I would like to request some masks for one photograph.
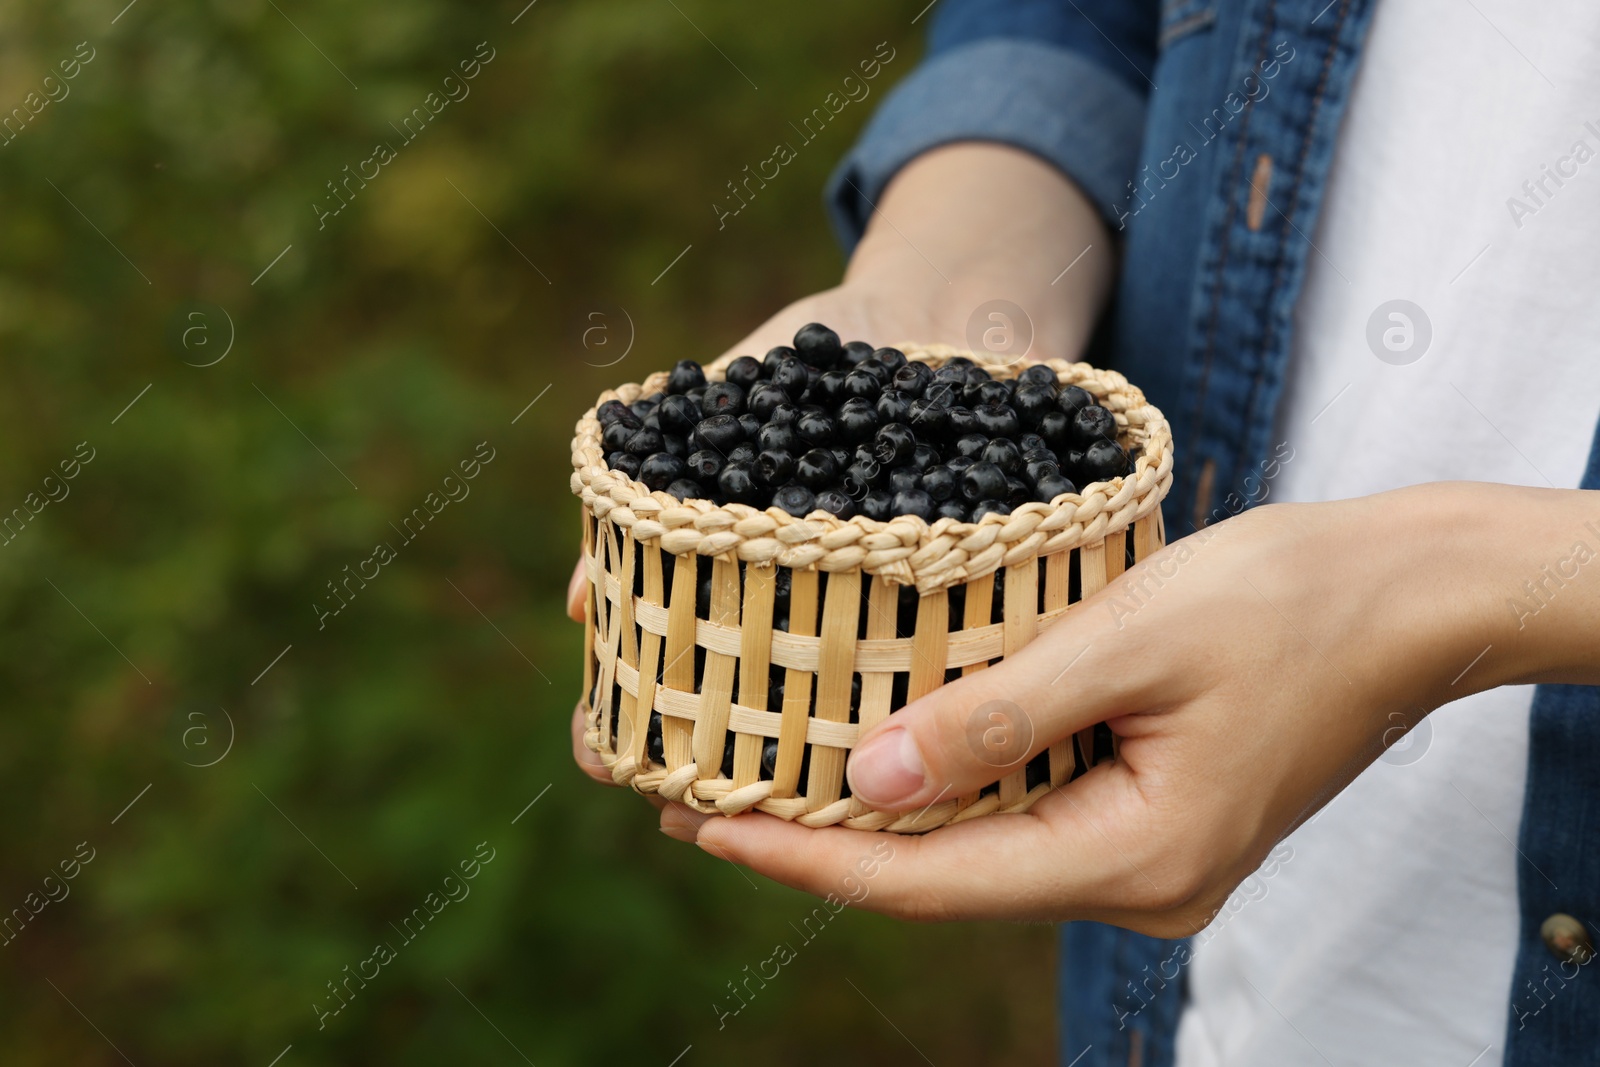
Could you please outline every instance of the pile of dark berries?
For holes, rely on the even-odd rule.
[[[860,514],[879,521],[903,515],[968,522],[1033,501],[1047,502],[1089,483],[1132,473],[1130,455],[1117,443],[1115,418],[1081,387],[1060,387],[1048,366],[1031,366],[1014,380],[996,380],[969,359],[956,357],[938,369],[908,359],[901,351],[854,341],[842,344],[835,331],[815,322],[799,329],[792,345],[775,347],[761,360],[742,355],[727,366],[724,381],[708,382],[700,364],[686,359],[672,368],[664,394],[627,404],[612,399],[598,408],[607,466],[673,496],[780,509],[799,518],[819,509],[844,519]]]

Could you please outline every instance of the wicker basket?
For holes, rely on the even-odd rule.
[[[915,832],[995,812],[1020,812],[1045,793],[1116,753],[1103,725],[1056,744],[974,796],[946,798],[913,815],[878,812],[849,794],[843,775],[847,755],[861,733],[950,678],[975,672],[1018,650],[1047,625],[1165,543],[1160,507],[1171,481],[1172,439],[1165,417],[1119,374],[1057,360],[1047,362],[1062,385],[1080,385],[1116,416],[1121,443],[1135,455],[1135,473],[974,523],[901,517],[887,522],[816,514],[800,520],[778,510],[678,500],[606,467],[595,408],[579,420],[573,445],[573,489],[583,504],[583,562],[589,581],[585,651],[586,744],[607,759],[616,782],[704,810],[732,815],[755,809],[812,826]],[[944,346],[904,345],[906,356],[936,366],[963,354],[998,378],[1011,378],[1027,367]],[[629,403],[663,389],[665,372],[601,395]],[[664,766],[648,761],[645,732],[653,712],[661,714]],[[762,746],[773,737],[779,742],[775,773],[766,779],[761,768]],[[695,603],[706,573],[712,587],[708,603]],[[727,360],[706,367],[708,379],[720,379]],[[781,706],[768,707],[781,682]]]

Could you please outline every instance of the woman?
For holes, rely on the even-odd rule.
[[[908,840],[877,878],[869,906],[909,918],[1063,920],[1062,1062],[1081,1065],[1436,1064],[1451,1067],[1589,1062],[1600,1043],[1600,982],[1587,972],[1600,900],[1600,474],[1595,233],[1600,232],[1600,115],[1594,114],[1600,10],[1580,3],[1221,0],[939,0],[927,61],[892,94],[833,178],[828,200],[852,256],[842,285],[793,304],[736,347],[759,355],[813,319],[879,344],[905,338],[975,347],[992,325],[1031,342],[1031,353],[1118,366],[1171,418],[1180,465],[1166,513],[1169,538],[1191,535],[1142,566],[1173,575],[1152,592],[1137,572],[1076,611],[1006,663],[945,686],[868,734],[849,762],[854,795],[896,812],[986,784],[994,772],[965,742],[967,715],[987,700],[1014,701],[1035,731],[1032,752],[1103,719],[1121,736],[1120,759],[1049,795],[1025,816],[974,821]],[[852,830],[807,830],[768,816],[709,820],[669,806],[663,831],[797,887],[826,893],[865,847]]]

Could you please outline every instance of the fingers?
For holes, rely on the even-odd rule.
[[[798,329],[811,322],[822,322],[836,330],[844,342],[856,338],[875,339],[884,344],[910,337],[959,341],[959,337],[940,338],[921,324],[925,317],[917,301],[909,300],[899,301],[868,297],[841,286],[804,297],[783,308],[726,352],[723,357],[747,355],[760,359],[774,346],[790,346]]]
[[[710,855],[744,865],[776,881],[829,900],[916,921],[983,920],[1054,921],[1071,918],[1122,918],[1178,901],[1188,890],[1159,885],[1165,872],[1136,845],[1145,807],[1125,770],[1105,766],[1042,799],[1030,813],[988,817],[942,828],[918,837],[831,828],[812,829],[768,815],[707,816],[673,803],[662,814],[662,830],[679,840],[692,840]]]
[[[1102,626],[1089,622],[1074,626],[1069,616],[1019,652],[996,665],[954,681],[917,700],[868,733],[850,756],[847,771],[852,793],[879,810],[911,811],[939,798],[967,795],[1023,767],[1029,758],[1072,733],[1119,714],[1140,709],[1127,706],[1132,696],[1125,681],[1128,643],[1107,637]]]
[[[838,328],[850,330],[849,315],[841,308],[823,309],[815,306],[822,293],[817,296],[804,298],[787,306],[767,320],[723,354],[722,358],[741,355],[750,355],[759,360],[773,347],[790,345],[797,330],[807,323],[823,319]]]
[[[581,558],[575,565],[567,590],[567,613],[573,621],[581,623],[585,621],[588,586]]]
[[[584,714],[581,707],[575,710],[572,720],[571,729],[574,760],[582,771],[595,781],[607,785],[615,785],[610,769],[600,754],[589,749],[584,740],[586,726]]]

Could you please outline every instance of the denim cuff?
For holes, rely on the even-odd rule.
[[[1080,187],[1113,229],[1140,152],[1145,102],[1127,83],[1072,51],[1027,40],[996,38],[958,47],[927,60],[893,90],[829,180],[825,197],[834,231],[847,250],[853,249],[884,189],[900,168],[922,153],[948,143],[973,140],[1003,143],[1031,152],[1058,167]]]

